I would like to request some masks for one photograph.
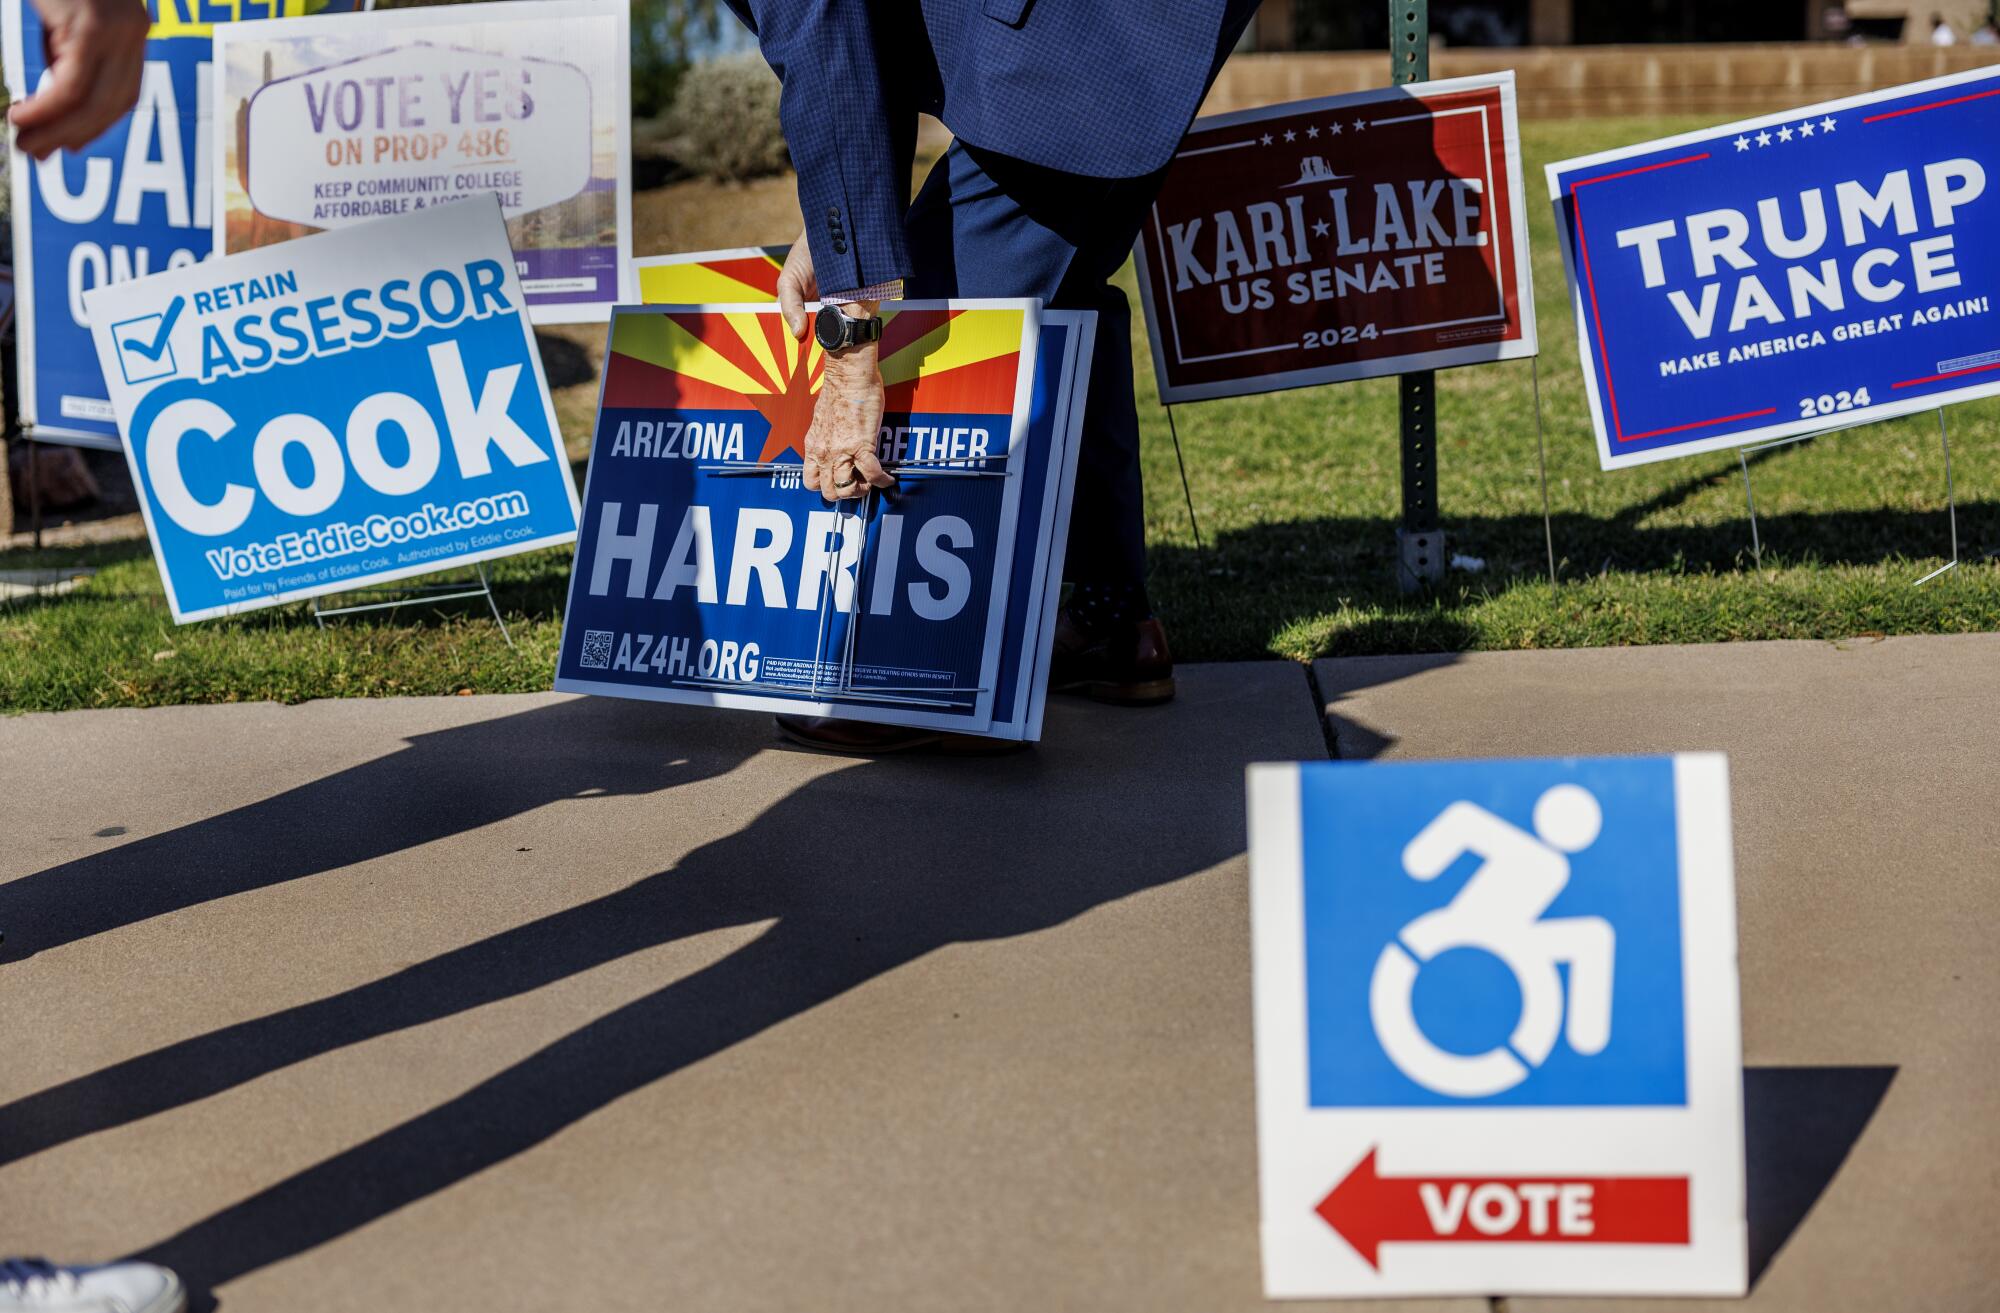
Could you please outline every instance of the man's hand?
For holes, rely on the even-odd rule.
[[[860,498],[869,486],[886,489],[896,481],[879,462],[876,452],[884,401],[876,343],[863,343],[826,356],[812,422],[804,442],[803,485],[831,500]],[[813,326],[805,305],[820,294],[808,242],[803,234],[794,244],[778,277],[778,303],[795,340],[807,342]],[[877,305],[858,302],[848,309],[863,317],[875,315]]]
[[[34,94],[10,106],[7,119],[17,129],[16,147],[42,160],[57,150],[74,150],[86,146],[136,103],[143,73],[146,40],[151,21],[143,0],[32,0],[43,21],[48,68]]]

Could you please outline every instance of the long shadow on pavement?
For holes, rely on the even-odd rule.
[[[206,1097],[310,1057],[526,992],[630,953],[709,930],[775,919],[774,925],[734,954],[601,1017],[433,1109],[201,1220],[143,1253],[209,1288],[330,1241],[527,1150],[613,1101],[946,944],[1034,933],[1116,899],[1208,869],[1243,852],[1242,768],[1274,749],[1241,732],[1228,695],[1207,698],[1199,752],[1161,754],[1162,735],[1141,722],[1190,711],[1099,713],[1087,744],[986,760],[881,760],[833,770],[776,801],[743,829],[620,891],[536,920],[339,994],[181,1042],[0,1108],[0,1142],[9,1160]],[[723,772],[770,743],[766,721],[578,701],[412,738],[410,748],[248,807],[1,886],[0,909],[21,938],[43,948],[172,910],[384,856],[578,794],[654,792]],[[1307,709],[1304,677],[1283,672],[1283,693]]]
[[[186,908],[391,855],[569,799],[602,794],[653,794],[726,772],[769,744],[769,728],[737,718],[697,718],[663,709],[599,701],[572,701],[413,737],[407,748],[217,816],[143,838],[0,885],[0,923],[7,935],[0,961],[38,952]],[[21,1156],[0,1136],[0,1162]]]

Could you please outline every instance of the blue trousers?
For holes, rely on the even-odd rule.
[[[913,299],[964,297],[1033,297],[1052,308],[1097,311],[1098,321],[1079,455],[1065,572],[1070,581],[1143,597],[1146,572],[1145,528],[1128,299],[1108,281],[1126,259],[1163,178],[1097,179],[1058,172],[955,142],[930,173],[907,214],[906,229],[914,275],[905,282],[905,295]]]

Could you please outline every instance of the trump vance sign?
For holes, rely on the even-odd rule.
[[[1982,69],[1548,166],[1600,460],[1606,469],[1854,425],[2000,392],[2000,247],[1990,238],[2000,220],[2000,70]]]
[[[1137,244],[1140,287],[1163,402],[1228,396],[1534,355],[1536,342],[1512,72],[1301,101],[1196,120],[1181,145]]]

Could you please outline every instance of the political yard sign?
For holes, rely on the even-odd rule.
[[[172,613],[177,623],[203,619],[383,582],[575,540],[576,497],[496,200],[488,196],[94,290],[86,295],[92,330]]]
[[[776,302],[777,280],[790,249],[779,245],[644,257],[633,262],[641,302],[648,304],[679,304]]]
[[[1747,1279],[1739,1014],[1727,766],[1721,756],[1400,764],[1255,765],[1249,775],[1257,1087],[1265,1286],[1270,1297],[1544,1294],[1742,1295]]]
[[[818,393],[822,356],[815,343],[794,341],[774,305],[624,307],[615,312],[556,681],[557,689],[735,708],[830,715],[1031,740],[1038,736],[1094,316],[1042,312],[1035,301],[897,303],[887,310],[880,357],[887,390],[879,453],[898,480],[894,488],[837,506],[801,486],[802,444]],[[656,281],[654,291],[708,285],[736,252],[681,259],[689,284]]]
[[[187,265],[206,257],[212,248],[210,195],[211,31],[239,19],[264,19],[356,9],[355,0],[149,0],[152,23],[138,105],[89,146],[38,162],[18,150],[12,158],[13,233],[21,315],[17,336],[21,422],[39,439],[110,448],[118,446],[117,426],[84,315],[83,295],[93,288]],[[16,100],[28,96],[47,74],[42,22],[31,0],[0,0],[7,86]]]
[[[2000,246],[1990,239],[2000,218],[2000,70],[1984,69],[1551,165],[1547,177],[1556,208],[1601,464],[1607,469],[1868,422],[2000,392]]]
[[[517,0],[374,12],[363,21],[239,24],[217,35],[219,91],[213,185],[218,253],[231,253],[486,193],[500,198],[528,306],[536,322],[603,320],[611,304],[628,297],[623,271],[630,258],[631,228],[628,12],[613,0]]]
[[[1199,119],[1185,137],[1137,243],[1139,279],[1161,397],[1166,402],[1229,396],[1534,355],[1536,336],[1512,72],[1282,104]]]

